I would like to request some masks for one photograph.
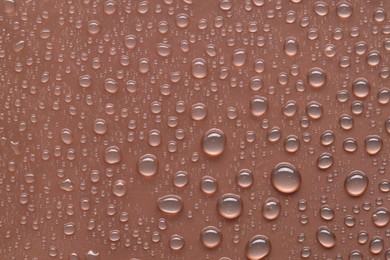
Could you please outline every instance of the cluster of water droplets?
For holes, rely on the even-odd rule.
[[[385,0],[371,2],[282,0],[220,1],[165,0],[160,2],[148,1],[91,0],[56,2],[50,8],[35,0],[4,0],[0,20],[5,24],[0,34],[0,78],[3,88],[0,94],[1,195],[0,204],[7,209],[0,220],[4,241],[0,254],[7,258],[112,259],[132,250],[134,257],[144,258],[176,256],[189,259],[195,254],[210,259],[263,259],[268,256],[277,259],[290,255],[306,258],[359,259],[380,257],[390,259],[390,249],[385,242],[390,238],[388,195],[390,184],[387,175],[390,128],[390,77],[389,3]]]

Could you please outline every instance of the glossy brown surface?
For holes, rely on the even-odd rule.
[[[328,1],[297,0],[207,1],[184,0],[146,1],[114,0],[45,1],[31,0],[0,0],[0,259],[261,259],[390,259],[389,195],[390,101],[390,2],[386,0]]]

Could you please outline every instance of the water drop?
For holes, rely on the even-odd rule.
[[[326,75],[324,71],[320,68],[316,67],[309,69],[308,77],[308,81],[310,85],[314,88],[319,88],[325,85],[326,81]]]
[[[103,119],[97,119],[94,121],[93,128],[93,129],[96,134],[103,135],[107,133],[107,126],[108,128],[106,121]]]
[[[204,246],[208,248],[214,248],[218,246],[221,243],[222,239],[222,235],[221,231],[217,228],[213,226],[208,226],[203,229],[201,233],[201,240]]]
[[[327,248],[331,248],[335,246],[336,244],[336,237],[334,233],[328,228],[324,226],[321,227],[317,229],[317,239],[320,244],[324,247]]]
[[[140,174],[146,177],[150,177],[155,175],[157,173],[158,169],[158,161],[156,157],[152,154],[145,154],[139,158],[137,165],[138,171]]]
[[[92,35],[98,34],[99,33],[101,28],[100,23],[96,20],[92,20],[88,22],[88,32]]]
[[[214,194],[217,190],[218,186],[218,183],[216,179],[210,176],[204,176],[201,181],[200,185],[201,189],[205,194],[210,195]]]
[[[299,171],[291,164],[286,162],[283,162],[276,165],[271,174],[271,182],[274,188],[283,193],[288,194],[296,192],[300,187],[301,183],[301,176]]]
[[[323,170],[327,169],[331,167],[333,163],[333,157],[330,153],[326,153],[326,152],[320,155],[317,160],[317,165],[319,169]]]
[[[211,128],[213,129],[208,130],[203,136],[201,144],[203,152],[210,157],[215,157],[221,155],[224,151],[226,143],[225,133],[221,130],[216,128]]]
[[[243,208],[241,197],[238,195],[230,193],[226,193],[220,197],[217,203],[217,209],[219,214],[226,219],[230,219],[229,220],[237,218],[241,215]]]
[[[329,205],[322,205],[320,209],[320,215],[322,219],[329,221],[333,219],[334,217],[335,212],[334,211]]]
[[[115,182],[113,186],[113,194],[119,197],[123,197],[124,196],[126,192],[126,188],[125,181],[123,180],[119,180],[115,181]]]
[[[250,239],[246,245],[245,252],[247,258],[251,260],[258,260],[263,259],[267,256],[268,256],[271,250],[271,244],[267,236],[261,235],[256,235]]]
[[[383,227],[387,225],[389,223],[390,219],[390,214],[387,208],[381,207],[380,207],[376,209],[372,216],[372,220],[376,227]]]
[[[281,210],[281,206],[279,201],[275,198],[269,198],[263,203],[262,210],[263,217],[269,220],[273,220],[277,218],[279,215]]]
[[[157,206],[159,210],[165,213],[175,215],[173,214],[178,214],[182,209],[183,205],[182,198],[176,195],[166,195],[157,199]]]
[[[206,77],[208,72],[207,71],[207,65],[205,60],[201,58],[197,58],[192,61],[192,75],[196,78],[201,79]]]
[[[233,62],[232,60],[233,65],[237,67],[241,67],[245,65],[246,59],[246,53],[244,49],[235,49],[233,53]]]
[[[197,103],[193,105],[192,104],[191,111],[191,115],[192,119],[197,120],[195,121],[203,120],[207,115],[207,108],[205,104],[201,103]]]
[[[291,36],[292,37],[289,37],[285,40],[284,47],[285,54],[291,57],[296,55],[298,52],[298,43],[296,38]]]
[[[336,9],[336,12],[339,17],[343,19],[349,18],[352,14],[352,7],[349,3],[341,2],[343,3],[339,3]]]
[[[382,140],[379,136],[375,135],[370,135],[366,137],[365,144],[365,151],[370,155],[375,155],[381,151],[383,144]]]
[[[177,251],[183,248],[185,243],[184,238],[181,236],[177,234],[175,234],[171,236],[169,243],[170,248],[175,251]]]
[[[359,98],[363,98],[367,97],[370,91],[370,85],[368,81],[364,78],[357,78],[354,82],[352,86],[352,90],[355,96]]]
[[[115,164],[120,162],[121,158],[121,152],[119,148],[120,147],[115,146],[111,146],[107,148],[106,148],[104,156],[105,156],[105,161],[110,164]]]
[[[268,107],[268,101],[266,97],[256,95],[256,96],[253,97],[251,101],[250,107],[252,115],[259,117],[263,115],[267,111]]]
[[[65,128],[61,130],[61,139],[64,143],[69,145],[70,144],[73,142],[73,135],[70,129],[66,128]]]
[[[346,191],[350,196],[354,197],[358,197],[364,194],[367,188],[369,182],[367,177],[366,174],[361,171],[357,170],[354,170],[349,173],[346,177],[344,186]]]
[[[236,182],[239,187],[244,188],[248,188],[252,186],[253,182],[253,176],[252,172],[248,169],[241,169],[238,173],[236,177]]]

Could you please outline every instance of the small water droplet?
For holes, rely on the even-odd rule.
[[[275,198],[269,198],[263,203],[262,210],[263,217],[269,220],[273,220],[277,218],[279,215],[281,210],[281,206],[279,201]]]

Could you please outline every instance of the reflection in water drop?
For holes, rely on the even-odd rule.
[[[229,193],[225,193],[227,194],[222,195],[218,201],[217,204],[218,213],[223,217],[227,219],[233,219],[237,218],[241,215],[243,208],[242,201],[239,195]]]
[[[271,174],[271,182],[274,188],[283,193],[288,194],[296,192],[300,187],[301,183],[301,175],[299,171],[292,165],[291,164],[286,162],[283,162],[276,165]]]
[[[256,235],[250,239],[246,245],[245,252],[247,258],[251,260],[258,260],[263,259],[267,256],[268,256],[271,250],[271,244],[267,236],[261,235]]]

